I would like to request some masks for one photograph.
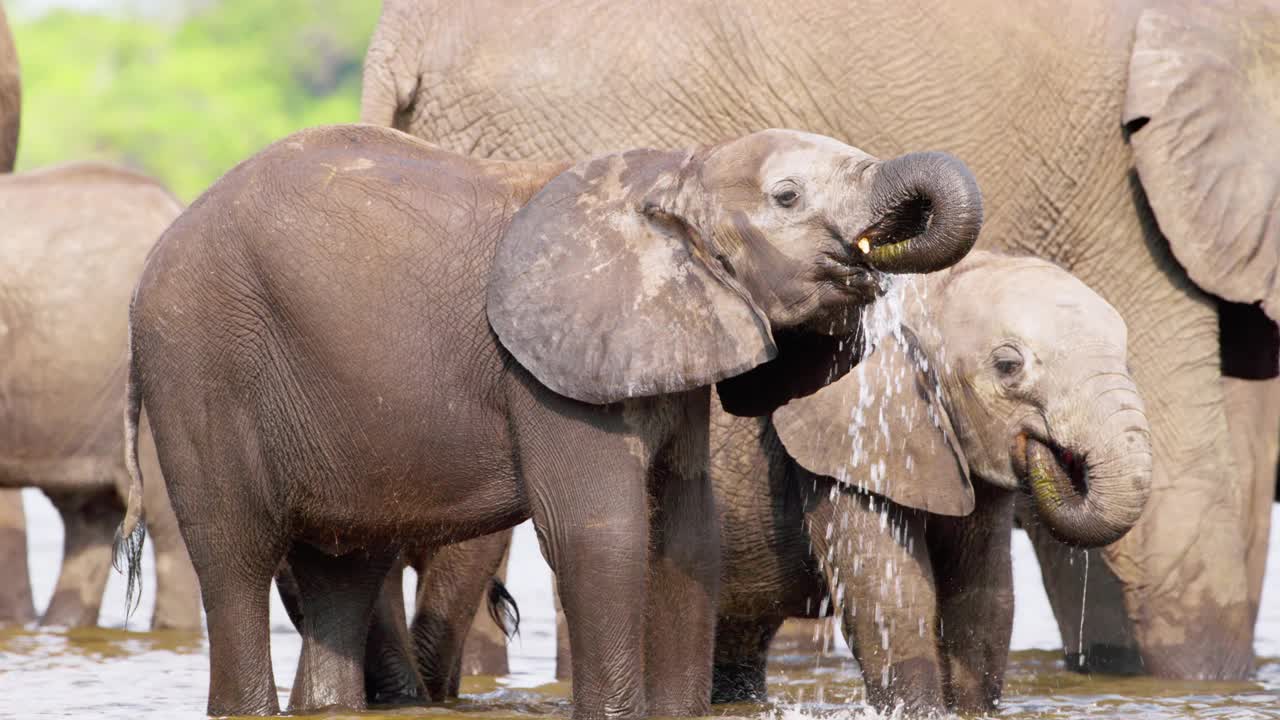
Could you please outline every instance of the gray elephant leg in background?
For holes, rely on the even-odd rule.
[[[1046,593],[1062,637],[1066,668],[1070,670],[1114,674],[1139,674],[1143,672],[1143,662],[1130,617],[1126,611],[1123,588],[1113,573],[1108,570],[1100,549],[1074,548],[1058,541],[1039,522],[1028,497],[1016,498],[1016,514],[1020,525],[1030,539],[1038,561]]]
[[[370,623],[364,662],[365,695],[367,704],[411,704],[429,697],[416,668],[404,612],[403,591],[403,561],[398,558],[384,580]],[[275,579],[282,602],[294,627],[301,635],[305,630],[300,587],[288,562],[282,562]],[[304,682],[311,687],[323,687],[331,679],[313,674],[304,681],[300,676],[295,678],[295,683]],[[323,672],[327,668],[309,668],[312,673]]]
[[[435,701],[458,697],[465,649],[472,642],[469,631],[482,623],[494,627],[494,620],[488,616],[485,594],[509,547],[511,530],[499,532],[425,552],[408,554],[418,574],[416,606],[411,632],[417,667],[430,698]],[[505,659],[506,644],[504,636],[499,648]]]
[[[936,583],[939,627],[938,640],[942,649],[944,674],[943,687],[949,709],[962,713],[980,713],[992,710],[1001,697],[1012,632],[1014,606],[1011,549],[1014,494],[975,482],[975,510],[966,517],[930,516],[926,535]]]
[[[926,541],[924,513],[904,509],[881,498],[863,494],[840,484],[833,500],[830,479],[820,479],[813,488],[812,507],[805,515],[815,557],[824,559],[823,570],[834,596],[832,601],[839,610],[847,643],[861,666],[868,702],[881,711],[888,712],[901,700],[910,714],[944,709],[943,668],[935,633],[938,599],[935,593],[933,567]],[[828,540],[827,528],[833,525],[837,529]],[[881,515],[889,515],[883,526]]]
[[[1247,519],[1247,541],[1245,563],[1248,574],[1251,620],[1256,623],[1266,567],[1272,510],[1276,489],[1277,456],[1280,452],[1280,379],[1252,380],[1224,376],[1229,425],[1239,470],[1249,481],[1243,485],[1240,497],[1241,516]]]
[[[28,567],[27,531],[21,489],[0,489],[0,575],[6,579],[0,585],[0,624],[24,624],[36,620]]]
[[[64,546],[61,568],[50,603],[41,619],[41,625],[79,627],[96,625],[110,569],[114,536],[124,514],[124,508],[115,488],[87,492],[45,492],[63,520]]]
[[[487,602],[479,602],[477,606],[462,653],[460,675],[504,676],[510,672],[507,651],[508,637],[490,615]],[[504,531],[507,539],[503,547],[500,561],[496,569],[492,571],[491,576],[501,582],[505,582],[509,552],[511,531]]]
[[[417,670],[405,614],[403,583],[404,560],[398,557],[382,584],[370,623],[364,664],[366,701],[370,704],[404,704],[431,698]]]
[[[1231,442],[1238,468],[1245,480],[1238,498],[1241,517],[1247,519],[1245,564],[1247,572],[1251,622],[1256,624],[1266,567],[1273,500],[1280,499],[1280,483],[1276,479],[1280,456],[1280,328],[1255,305],[1219,301],[1219,323],[1224,389]]]
[[[740,618],[720,616],[717,620],[715,653],[712,688],[712,703],[751,702],[764,702],[767,697],[767,664],[771,642],[783,622],[782,617]]]
[[[553,576],[552,581],[552,589],[555,611],[556,637],[556,662],[555,677],[557,681],[567,682],[572,680],[572,663],[568,630],[556,582]]]
[[[139,434],[139,462],[144,477],[151,480],[144,485],[145,522],[155,557],[156,587],[155,603],[151,626],[152,630],[170,630],[199,632],[203,625],[198,578],[178,526],[161,473],[150,428],[144,421]]]
[[[395,549],[351,552],[335,557],[306,543],[297,543],[288,554],[288,563],[299,592],[302,620],[302,649],[290,698],[290,712],[306,712],[334,706],[362,709],[367,706],[365,680],[365,652],[376,605],[388,573],[400,553]]]

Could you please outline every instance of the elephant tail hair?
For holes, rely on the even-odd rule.
[[[519,633],[520,614],[518,606],[514,598],[506,588],[504,583],[496,577],[491,577],[487,597],[487,603],[489,615],[508,639]]]
[[[132,335],[130,330],[127,355],[126,405],[124,415],[126,469],[129,475],[129,488],[125,516],[115,536],[113,547],[113,565],[117,571],[127,570],[126,605],[126,624],[130,615],[137,609],[140,599],[142,553],[145,531],[142,478],[138,460],[138,433],[142,402]]]

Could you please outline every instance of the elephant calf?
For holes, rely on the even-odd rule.
[[[982,222],[980,193],[964,163],[937,152],[880,161],[828,137],[774,129],[690,151],[638,150],[600,157],[572,167],[483,161],[449,153],[396,131],[368,126],[333,126],[294,133],[228,172],[168,228],[147,261],[132,306],[127,422],[130,438],[145,406],[172,502],[200,580],[210,635],[210,714],[264,714],[278,711],[269,653],[268,590],[283,560],[297,586],[303,645],[290,705],[296,710],[366,706],[364,656],[373,610],[387,572],[399,555],[494,533],[532,517],[561,592],[575,656],[574,713],[579,717],[691,714],[708,710],[720,552],[707,464],[711,385],[732,412],[761,415],[840,376],[858,359],[861,309],[879,297],[885,272],[931,272],[950,266],[971,248]],[[142,481],[135,464],[124,532],[136,563]]]
[[[1012,627],[1013,606],[1010,543],[1016,495],[1025,490],[1044,529],[1067,543],[1088,547],[1114,542],[1136,522],[1150,490],[1151,444],[1142,401],[1126,367],[1126,327],[1114,308],[1073,276],[1047,261],[975,251],[951,269],[919,279],[906,292],[905,325],[848,375],[814,394],[778,408],[767,421],[712,410],[711,476],[721,515],[724,577],[718,606],[713,701],[764,700],[768,646],[785,619],[842,614],[844,635],[861,665],[869,702],[885,711],[900,702],[914,710],[989,711],[1001,695]]]

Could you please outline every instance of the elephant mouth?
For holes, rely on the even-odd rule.
[[[1024,433],[1017,436],[1013,456],[1015,473],[1023,487],[1039,498],[1055,500],[1060,504],[1083,499],[1089,493],[1088,466],[1084,455],[1061,446],[1051,441],[1031,437]]]
[[[929,231],[934,219],[933,202],[927,195],[917,194],[888,213],[877,222],[857,235],[856,242],[850,245],[850,253],[871,266],[900,258],[903,254],[911,250],[911,241],[924,235]]]
[[[837,261],[827,274],[826,280],[846,298],[860,305],[870,304],[885,292],[885,284],[883,274],[866,265],[852,265]]]

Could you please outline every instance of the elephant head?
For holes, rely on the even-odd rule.
[[[960,161],[939,153],[910,154],[883,162],[830,138],[792,131],[770,130],[689,152],[633,151],[587,161],[556,176],[516,213],[501,241],[489,287],[488,312],[491,325],[512,355],[543,384],[563,395],[593,404],[683,391],[720,382],[726,408],[744,414],[765,414],[789,398],[804,395],[843,373],[856,359],[859,310],[879,296],[885,273],[937,271],[954,263],[970,250],[982,222],[982,203],[974,178]]]
[[[975,252],[955,267],[919,282],[930,313],[908,293],[906,321],[913,329],[888,338],[854,373],[806,398],[776,410],[772,420],[789,454],[808,470],[854,483],[903,505],[946,515],[964,515],[974,508],[970,475],[999,488],[1028,490],[1040,519],[1059,540],[1084,547],[1113,543],[1137,522],[1148,496],[1151,473],[1151,442],[1144,406],[1126,365],[1126,325],[1111,305],[1070,274],[1045,261]],[[847,440],[851,419],[865,427],[860,446],[851,450]],[[860,385],[872,377],[885,392],[860,392]]]

